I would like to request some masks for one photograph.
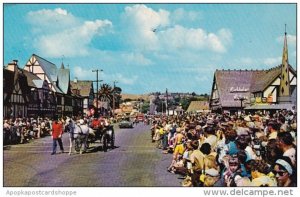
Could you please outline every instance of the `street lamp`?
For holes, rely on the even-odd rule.
[[[100,70],[100,72],[104,70],[100,69],[101,70],[98,69],[94,70],[92,70],[92,72],[96,72],[96,102],[97,114],[98,112],[98,81],[99,83],[98,77],[98,73]]]
[[[235,95],[234,98],[235,101],[240,101],[241,105],[241,112],[242,114],[243,106],[243,101],[248,99],[248,97],[240,95]]]

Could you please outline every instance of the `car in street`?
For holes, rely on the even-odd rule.
[[[139,122],[144,122],[144,118],[145,120],[144,114],[138,114],[136,118]]]
[[[130,121],[129,117],[128,119],[122,119],[119,123],[119,128],[133,128],[133,123],[134,122]]]

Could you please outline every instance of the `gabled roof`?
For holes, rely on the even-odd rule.
[[[250,71],[238,70],[231,71],[233,70],[217,70],[215,73],[216,85],[217,83],[218,90],[220,97],[220,102],[224,108],[225,107],[227,106],[234,107],[238,107],[240,106],[240,102],[234,100],[234,96],[238,93],[234,92],[230,92],[230,90],[233,86],[233,88],[239,87],[241,88],[250,90],[251,86],[252,78],[253,71]],[[239,92],[238,95],[245,96],[249,98],[250,98],[250,93],[249,91],[247,92]],[[258,71],[254,71],[255,72],[260,72]]]
[[[72,81],[70,82],[71,84],[71,89],[76,89],[80,90],[80,95],[84,97],[88,97],[90,96],[90,92],[94,90],[90,90],[93,88],[92,83],[94,82],[87,80],[79,81],[78,79],[77,82]],[[92,93],[93,95],[93,92]]]
[[[5,69],[3,69],[3,92],[7,93],[7,95],[4,99],[4,103],[5,103],[10,99],[11,95],[13,92],[15,87],[14,84],[18,83],[21,90],[23,94],[22,95],[26,103],[27,101],[28,103],[28,94],[27,94],[29,90],[26,76],[22,73],[18,67],[16,72]]]
[[[27,80],[28,86],[33,87],[37,87],[38,89],[37,84],[38,83],[39,83],[43,84],[43,79],[42,81],[39,77],[32,73],[25,70],[23,70],[23,74],[26,76]],[[42,82],[37,82],[37,81],[41,81]]]
[[[251,91],[254,92],[258,92],[262,91],[268,86],[280,75],[281,71],[281,67],[279,66],[272,68],[268,70],[261,71],[253,74],[253,77],[251,87]]]
[[[187,110],[187,112],[196,112],[202,110],[209,110],[209,102],[207,101],[191,101],[191,102]]]
[[[35,54],[31,55],[34,56],[38,62],[51,82],[52,83],[54,82],[52,81],[57,81],[57,69],[56,65],[49,61]]]
[[[281,65],[277,66],[268,70],[216,70],[215,74],[215,78],[219,93],[222,106],[226,107],[230,106],[231,107],[240,107],[240,102],[234,100],[234,95],[244,96],[250,98],[250,94],[256,92],[261,92],[265,90],[276,78],[280,76],[281,70]],[[239,92],[230,92],[230,88],[234,88],[238,87],[243,89],[247,89],[249,91]],[[289,65],[290,71],[296,75],[296,71]]]

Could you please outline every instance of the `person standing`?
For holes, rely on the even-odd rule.
[[[57,154],[56,153],[57,143],[57,141],[60,147],[61,152],[63,153],[64,151],[62,140],[61,137],[62,139],[63,130],[63,126],[62,122],[57,119],[59,118],[57,118],[53,121],[52,126],[52,134],[53,144],[52,149],[53,147],[51,155]]]

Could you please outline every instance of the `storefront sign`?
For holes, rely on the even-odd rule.
[[[248,88],[242,87],[231,87],[229,91],[232,93],[235,92],[247,92],[250,90]]]

